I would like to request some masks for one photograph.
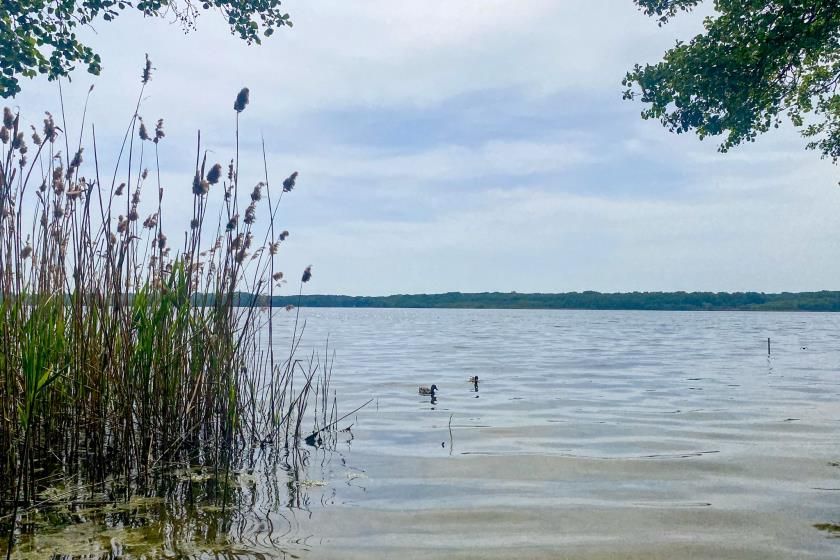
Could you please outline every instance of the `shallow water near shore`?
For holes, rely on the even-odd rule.
[[[90,557],[303,558],[763,558],[837,558],[840,552],[840,471],[840,316],[834,314],[488,310],[302,309],[306,324],[301,353],[323,352],[326,339],[336,354],[332,380],[342,414],[373,398],[371,404],[342,421],[336,451],[312,450],[307,471],[295,481],[284,471],[255,468],[235,474],[236,502],[224,515],[212,506],[174,507],[151,501],[129,506],[127,515],[88,511],[63,528],[24,536],[17,554],[21,559],[55,552]],[[435,384],[440,388],[435,402],[418,394],[417,386]],[[275,323],[281,333],[289,332],[292,314],[279,313]],[[278,334],[277,351],[288,351],[287,339]],[[479,375],[478,387],[466,379]]]

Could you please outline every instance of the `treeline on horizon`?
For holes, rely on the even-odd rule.
[[[649,292],[603,293],[592,291],[563,293],[502,293],[498,292],[472,293],[453,292],[438,294],[407,294],[384,296],[307,295],[299,296],[274,296],[273,303],[275,307],[290,305],[306,307],[407,308],[527,309],[649,310],[665,310],[688,311],[696,310],[803,311],[818,311],[833,312],[840,311],[840,291],[764,293],[754,292]],[[247,294],[240,294],[240,305],[268,305],[268,299],[264,297],[255,301]]]

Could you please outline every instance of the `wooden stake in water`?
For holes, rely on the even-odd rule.
[[[770,339],[768,336],[767,343],[767,348],[768,356],[770,356],[771,352],[771,344]]]

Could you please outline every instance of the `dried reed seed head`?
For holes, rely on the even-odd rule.
[[[157,244],[159,248],[159,249],[163,249],[166,247],[167,241],[167,236],[162,232],[161,231],[158,235],[157,240]]]
[[[240,233],[232,240],[231,245],[232,249],[237,250],[241,248],[243,240],[244,240],[244,234]]]
[[[312,275],[311,271],[312,265],[310,265],[305,268],[301,281],[304,283],[308,282],[311,279]]]
[[[23,132],[18,132],[12,141],[12,146],[11,144],[12,149],[19,149],[23,148],[25,151],[25,143],[24,136]]]
[[[155,130],[155,136],[153,141],[157,144],[159,141],[165,137],[165,133],[163,127],[163,119],[158,119]]]
[[[128,220],[132,222],[136,221],[139,219],[139,215],[137,210],[136,207],[132,207],[129,212],[128,215]]]
[[[42,144],[42,140],[40,136],[34,126],[31,126],[32,131],[32,135],[31,137],[34,145],[40,146]]]
[[[234,104],[234,108],[237,113],[242,112],[249,103],[249,88],[245,87],[240,90],[237,96]]]
[[[283,192],[290,192],[295,187],[296,179],[298,175],[298,171],[294,171],[288,178],[283,181]]]
[[[114,194],[116,195],[114,196],[122,196],[124,192],[125,186],[126,188],[126,183],[121,183],[116,189]]]
[[[89,187],[86,178],[80,177],[74,186],[70,187],[67,192],[68,198],[73,199],[83,197],[87,194]]]
[[[285,231],[282,231],[279,237],[280,241],[285,241],[286,238],[290,235],[288,230],[283,230]]]
[[[82,157],[82,153],[84,149],[80,147],[74,156],[70,164],[70,168],[78,168],[81,164],[83,160]]]
[[[139,121],[140,121],[139,133],[139,137],[142,141],[146,141],[150,140],[150,138],[148,132],[144,123],[142,119],[140,117]]]
[[[206,177],[207,182],[211,185],[217,184],[221,177],[222,167],[219,163],[215,163],[211,168],[207,174]]]
[[[228,166],[228,180],[231,181],[233,180],[234,172],[234,161],[232,158]]]
[[[141,174],[141,179],[145,180],[148,176],[149,170],[148,172],[148,168],[144,168],[144,169]]]
[[[295,309],[295,306],[291,304],[287,304],[285,307],[286,312],[287,311],[291,311]]]
[[[26,156],[21,156],[19,160],[18,159],[18,163],[21,168],[25,167],[28,160],[27,160]]]
[[[65,215],[65,211],[63,207],[60,203],[56,201],[53,206],[53,216],[55,219],[59,219],[63,217]]]
[[[274,281],[278,281],[282,279],[283,277],[283,273],[278,271],[279,272],[275,272],[272,276],[272,278]]]
[[[32,247],[30,243],[28,237],[27,240],[26,244],[22,250],[21,251],[21,258],[26,259],[30,257],[32,253]]]
[[[269,251],[271,255],[276,255],[279,249],[279,242],[274,242],[269,244]]]
[[[145,56],[145,63],[143,71],[141,76],[142,82],[145,86],[150,80],[151,76],[152,64],[149,58],[148,53]]]
[[[200,222],[197,218],[193,218],[190,222],[190,228],[194,230],[199,228],[198,227],[200,226]]]
[[[10,139],[10,132],[8,128],[4,127],[0,127],[0,140],[4,144],[8,144],[8,143]]]
[[[4,107],[3,112],[3,126],[8,129],[12,129],[14,125],[15,119],[14,115],[9,107]]]
[[[260,181],[254,188],[251,194],[251,200],[255,202],[261,200],[262,196],[262,189],[266,184]]]
[[[237,227],[239,216],[239,214],[234,214],[230,219],[226,226],[226,231],[230,232],[231,231]]]
[[[117,241],[117,240],[116,236],[112,233],[110,233],[109,236],[109,242],[111,245],[115,245]]]
[[[125,233],[127,230],[129,222],[128,221],[123,215],[119,215],[117,229],[118,233]]]
[[[43,130],[45,139],[50,142],[54,142],[57,137],[57,127],[56,127],[51,113],[46,112],[47,117],[44,120],[44,126]]]
[[[235,256],[235,260],[238,264],[242,264],[242,263],[245,259],[247,255],[247,252],[244,248],[237,252]]]
[[[252,225],[256,219],[255,206],[255,202],[252,201],[246,209],[244,218],[244,222],[248,225]]]
[[[253,240],[253,236],[250,232],[246,235],[245,239],[244,246],[245,249],[249,249],[251,247]]]
[[[131,201],[132,205],[136,205],[139,204],[140,200],[140,189],[138,186],[132,194]]]
[[[64,171],[62,167],[58,165],[53,171],[52,188],[56,195],[61,195],[64,190]]]
[[[158,213],[154,213],[145,219],[143,223],[143,227],[147,229],[152,229],[156,227],[158,222]]]
[[[201,179],[200,175],[197,172],[194,178],[192,190],[194,195],[199,196],[205,195],[209,193],[210,184],[206,179]]]

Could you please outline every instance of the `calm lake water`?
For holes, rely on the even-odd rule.
[[[461,310],[416,310],[308,309],[305,339],[311,349],[329,338],[337,353],[334,380],[344,410],[375,396],[375,402],[352,417],[352,441],[338,447],[347,467],[338,462],[329,481],[329,504],[316,504],[295,535],[307,538],[312,557],[687,558],[840,558],[840,541],[822,526],[840,519],[840,448],[840,315],[826,314]],[[436,404],[417,394],[418,384],[439,386]],[[478,392],[466,379],[480,377]],[[772,338],[769,360],[766,338]]]
[[[307,324],[301,353],[323,352],[326,338],[336,355],[332,381],[344,413],[372,398],[374,402],[342,422],[336,453],[315,453],[292,510],[264,497],[278,481],[272,473],[255,473],[244,492],[252,498],[227,535],[213,537],[223,553],[204,554],[201,537],[188,546],[172,541],[161,554],[248,558],[633,558],[832,559],[840,557],[840,541],[830,525],[840,521],[840,314],[452,310],[303,309]],[[435,383],[440,389],[435,402],[418,394],[418,386]],[[280,314],[277,324],[286,330],[293,314]],[[466,379],[479,375],[478,390]],[[772,357],[767,356],[767,337],[772,338]]]

